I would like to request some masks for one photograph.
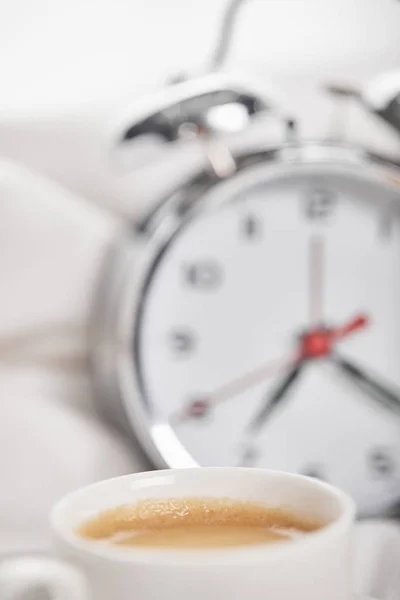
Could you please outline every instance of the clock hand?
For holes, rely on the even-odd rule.
[[[349,360],[339,356],[335,353],[332,357],[332,359],[340,369],[350,377],[357,385],[371,396],[375,400],[386,407],[386,408],[400,414],[400,390],[396,391],[386,384],[382,382],[373,375],[371,375],[365,370],[356,364]]]
[[[367,315],[360,314],[346,323],[345,325],[333,329],[332,333],[334,341],[338,341],[352,333],[367,326],[369,322]]]
[[[306,361],[315,358],[329,354],[334,343],[344,338],[367,325],[368,319],[363,315],[358,315],[342,326],[334,329],[312,331],[304,335],[301,340],[300,345],[299,357],[292,368],[264,404],[256,416],[249,425],[249,431],[253,433],[259,430],[276,407],[287,397],[287,393],[298,378],[303,368]]]
[[[301,337],[300,346],[300,356],[304,359],[309,359],[322,357],[330,354],[335,343],[363,328],[368,325],[368,318],[364,315],[360,314],[346,323],[342,326],[335,328],[319,328],[307,332]]]
[[[263,381],[269,376],[282,370],[287,366],[293,364],[298,358],[297,352],[294,355],[269,362],[223,385],[209,394],[205,394],[201,397],[182,409],[171,415],[170,420],[184,421],[193,417],[200,416],[205,412],[207,412],[210,407],[235,397]]]
[[[310,238],[309,253],[309,320],[311,328],[321,327],[323,320],[323,278],[324,256],[324,239],[320,236],[314,236]]]
[[[289,372],[282,380],[270,396],[269,395],[259,411],[248,427],[248,430],[252,433],[258,432],[272,413],[281,402],[288,397],[288,392],[298,378],[304,366],[304,361],[298,361]]]
[[[361,328],[367,324],[367,318],[360,314],[343,326],[335,329],[317,330],[305,334],[301,339],[300,350],[294,353],[291,357],[279,359],[265,364],[233,380],[210,393],[202,395],[186,406],[174,412],[170,417],[170,422],[183,422],[191,418],[200,417],[206,414],[211,407],[237,396],[261,382],[269,376],[282,370],[286,367],[298,364],[300,360],[310,359],[327,355],[331,350],[332,344],[336,341],[343,338]]]

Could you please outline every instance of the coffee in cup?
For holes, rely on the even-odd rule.
[[[202,549],[247,546],[290,541],[322,528],[323,524],[315,520],[303,517],[281,507],[274,507],[259,503],[242,501],[228,498],[196,497],[149,499],[132,504],[122,505],[101,512],[82,523],[77,530],[78,535],[84,539],[126,547],[178,549]]]

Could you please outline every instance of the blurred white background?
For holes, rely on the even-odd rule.
[[[0,418],[3,424],[0,440],[0,552],[47,547],[46,512],[55,499],[68,490],[95,479],[144,467],[141,457],[133,456],[127,446],[94,417],[86,367],[87,353],[85,334],[93,289],[105,247],[124,216],[137,217],[174,181],[193,166],[196,158],[175,152],[149,167],[141,167],[121,176],[109,161],[114,121],[146,94],[160,89],[170,77],[182,72],[194,74],[208,68],[227,0],[2,0],[0,6],[0,238]],[[331,133],[332,101],[321,88],[332,81],[360,87],[380,72],[400,67],[400,0],[249,0],[241,9],[226,69],[239,69],[274,82],[299,118],[301,135],[319,137]],[[344,132],[348,141],[365,143],[376,150],[393,154],[400,151],[400,139],[384,124],[351,101]],[[8,159],[19,164],[11,167]]]
[[[65,2],[58,0],[4,0],[0,5],[0,31],[2,43],[0,70],[2,89],[0,100],[0,152],[49,174],[75,191],[82,192],[96,202],[131,215],[157,195],[171,175],[171,167],[163,169],[157,185],[149,186],[149,172],[145,168],[122,179],[113,173],[108,162],[108,147],[114,120],[141,95],[160,88],[168,78],[182,72],[195,73],[208,67],[227,0],[72,0]],[[286,92],[287,99],[301,118],[301,133],[306,136],[325,135],[329,132],[332,102],[320,89],[325,81],[337,80],[354,85],[363,84],[381,71],[392,69],[400,64],[400,2],[396,0],[248,0],[241,8],[226,68],[243,70],[272,80]],[[378,149],[398,149],[398,142],[387,128],[364,114],[357,106],[352,106],[347,132],[349,138],[370,143]]]

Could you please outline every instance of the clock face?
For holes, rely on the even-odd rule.
[[[271,178],[266,172],[222,202],[187,221],[158,256],[144,289],[135,335],[137,370],[152,437],[171,466],[184,466],[189,462],[202,465],[265,467],[311,475],[340,486],[357,500],[361,514],[377,514],[400,501],[400,197],[394,188],[350,171],[306,167]]]

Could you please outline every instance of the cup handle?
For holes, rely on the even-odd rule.
[[[27,600],[31,599],[30,591],[32,595],[32,600],[36,597],[35,593],[43,589],[49,592],[50,596],[60,600],[90,600],[89,588],[86,579],[80,571],[67,563],[55,559],[43,557],[20,557],[22,558],[6,559],[0,563],[0,600],[20,600],[22,597]]]

